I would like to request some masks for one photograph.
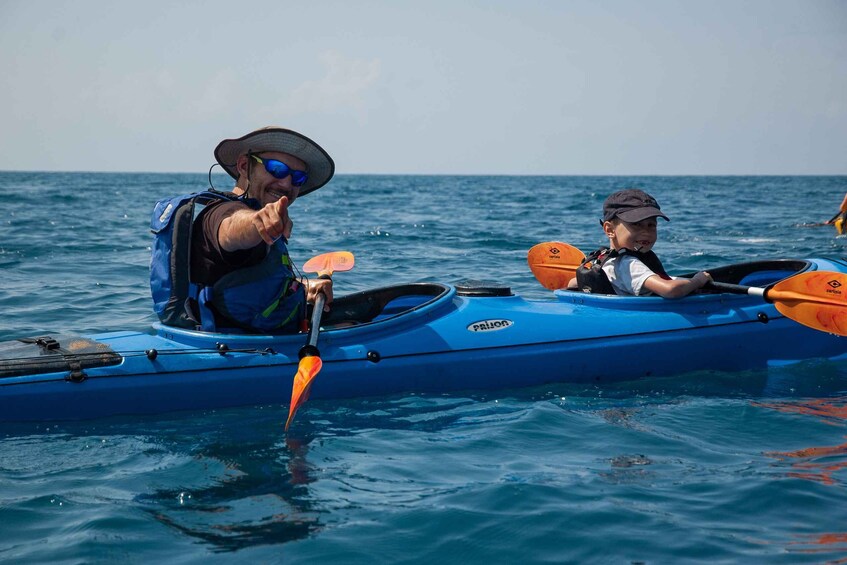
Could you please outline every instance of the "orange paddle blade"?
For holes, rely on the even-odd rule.
[[[351,270],[354,266],[355,260],[353,254],[347,251],[338,251],[321,254],[312,258],[305,263],[303,267],[303,271],[309,273],[317,273],[320,275],[331,275],[335,272],[342,272]]]
[[[585,258],[584,254],[578,249],[566,243],[560,242],[544,242],[534,246],[529,250],[527,258],[530,269],[538,281],[546,288],[553,290],[566,288],[568,284],[576,275],[576,270]]]
[[[847,337],[847,274],[825,271],[814,271],[796,275],[778,283],[766,292],[765,298],[772,302],[780,313],[802,324],[815,329]]]
[[[285,425],[285,431],[288,431],[290,425],[298,409],[308,398],[310,388],[314,379],[322,368],[322,360],[316,356],[305,356],[300,361],[297,373],[294,378],[288,418]]]

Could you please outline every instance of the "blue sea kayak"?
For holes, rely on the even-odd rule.
[[[324,365],[311,390],[311,400],[409,393],[502,389],[558,382],[600,383],[709,370],[726,371],[754,370],[810,359],[841,359],[847,357],[847,338],[811,329],[783,316],[761,297],[716,292],[696,294],[675,301],[656,297],[618,297],[557,290],[550,300],[527,300],[498,285],[415,283],[370,290],[337,298],[317,341]],[[268,404],[287,404],[306,334],[271,336],[219,334],[155,325],[151,333],[121,331],[88,335],[45,335],[0,342],[0,421],[78,420],[110,416]],[[757,261],[709,270],[717,282],[764,287],[798,273],[818,270],[847,272],[847,262],[837,259]]]

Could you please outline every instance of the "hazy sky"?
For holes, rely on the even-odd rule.
[[[0,170],[143,171],[206,171],[213,162],[212,149],[222,138],[237,137],[266,124],[293,128],[317,140],[334,156],[339,173],[587,174],[847,174],[847,0],[571,1],[498,0],[370,1],[275,0],[217,1],[0,0]]]

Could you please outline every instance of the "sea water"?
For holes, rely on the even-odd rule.
[[[282,431],[288,407],[275,405],[69,423],[0,424],[0,561],[12,563],[518,563],[610,562],[619,563],[742,562],[793,563],[844,562],[847,555],[847,367],[823,360],[763,372],[691,374],[604,386],[563,384],[483,393],[420,394],[306,403],[288,437]],[[660,222],[657,252],[672,274],[762,258],[844,257],[847,240],[816,224],[833,216],[847,188],[847,177],[616,177],[338,176],[327,187],[294,203],[291,251],[297,265],[323,251],[348,250],[356,254],[356,269],[336,276],[336,295],[393,283],[482,279],[505,284],[530,299],[550,296],[534,279],[526,264],[526,250],[541,241],[562,240],[589,252],[604,242],[598,220],[603,199],[614,190],[637,186],[655,195],[672,222]],[[0,176],[0,340],[46,333],[147,329],[154,320],[148,284],[150,249],[149,215],[156,199],[206,188],[206,175],[2,172]],[[232,187],[224,175],[212,178],[219,190]]]

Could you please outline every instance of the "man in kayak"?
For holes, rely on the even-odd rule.
[[[194,223],[191,239],[190,269],[192,282],[207,289],[204,302],[220,326],[234,326],[247,331],[271,333],[296,332],[305,316],[306,303],[313,303],[318,293],[325,293],[327,305],[332,301],[332,283],[331,279],[311,280],[298,276],[285,248],[293,226],[287,209],[296,199],[325,185],[334,174],[334,162],[325,150],[312,140],[294,131],[278,127],[266,127],[234,139],[224,139],[213,152],[219,165],[237,181],[229,199],[215,202],[204,208]]]
[[[711,276],[706,272],[699,272],[692,278],[671,278],[652,249],[657,240],[657,218],[669,219],[661,210],[657,201],[647,193],[637,189],[628,189],[613,193],[604,202],[601,224],[610,243],[610,247],[594,251],[577,271],[576,286],[584,291],[633,296],[657,295],[667,298],[679,298],[687,295],[711,281]]]

